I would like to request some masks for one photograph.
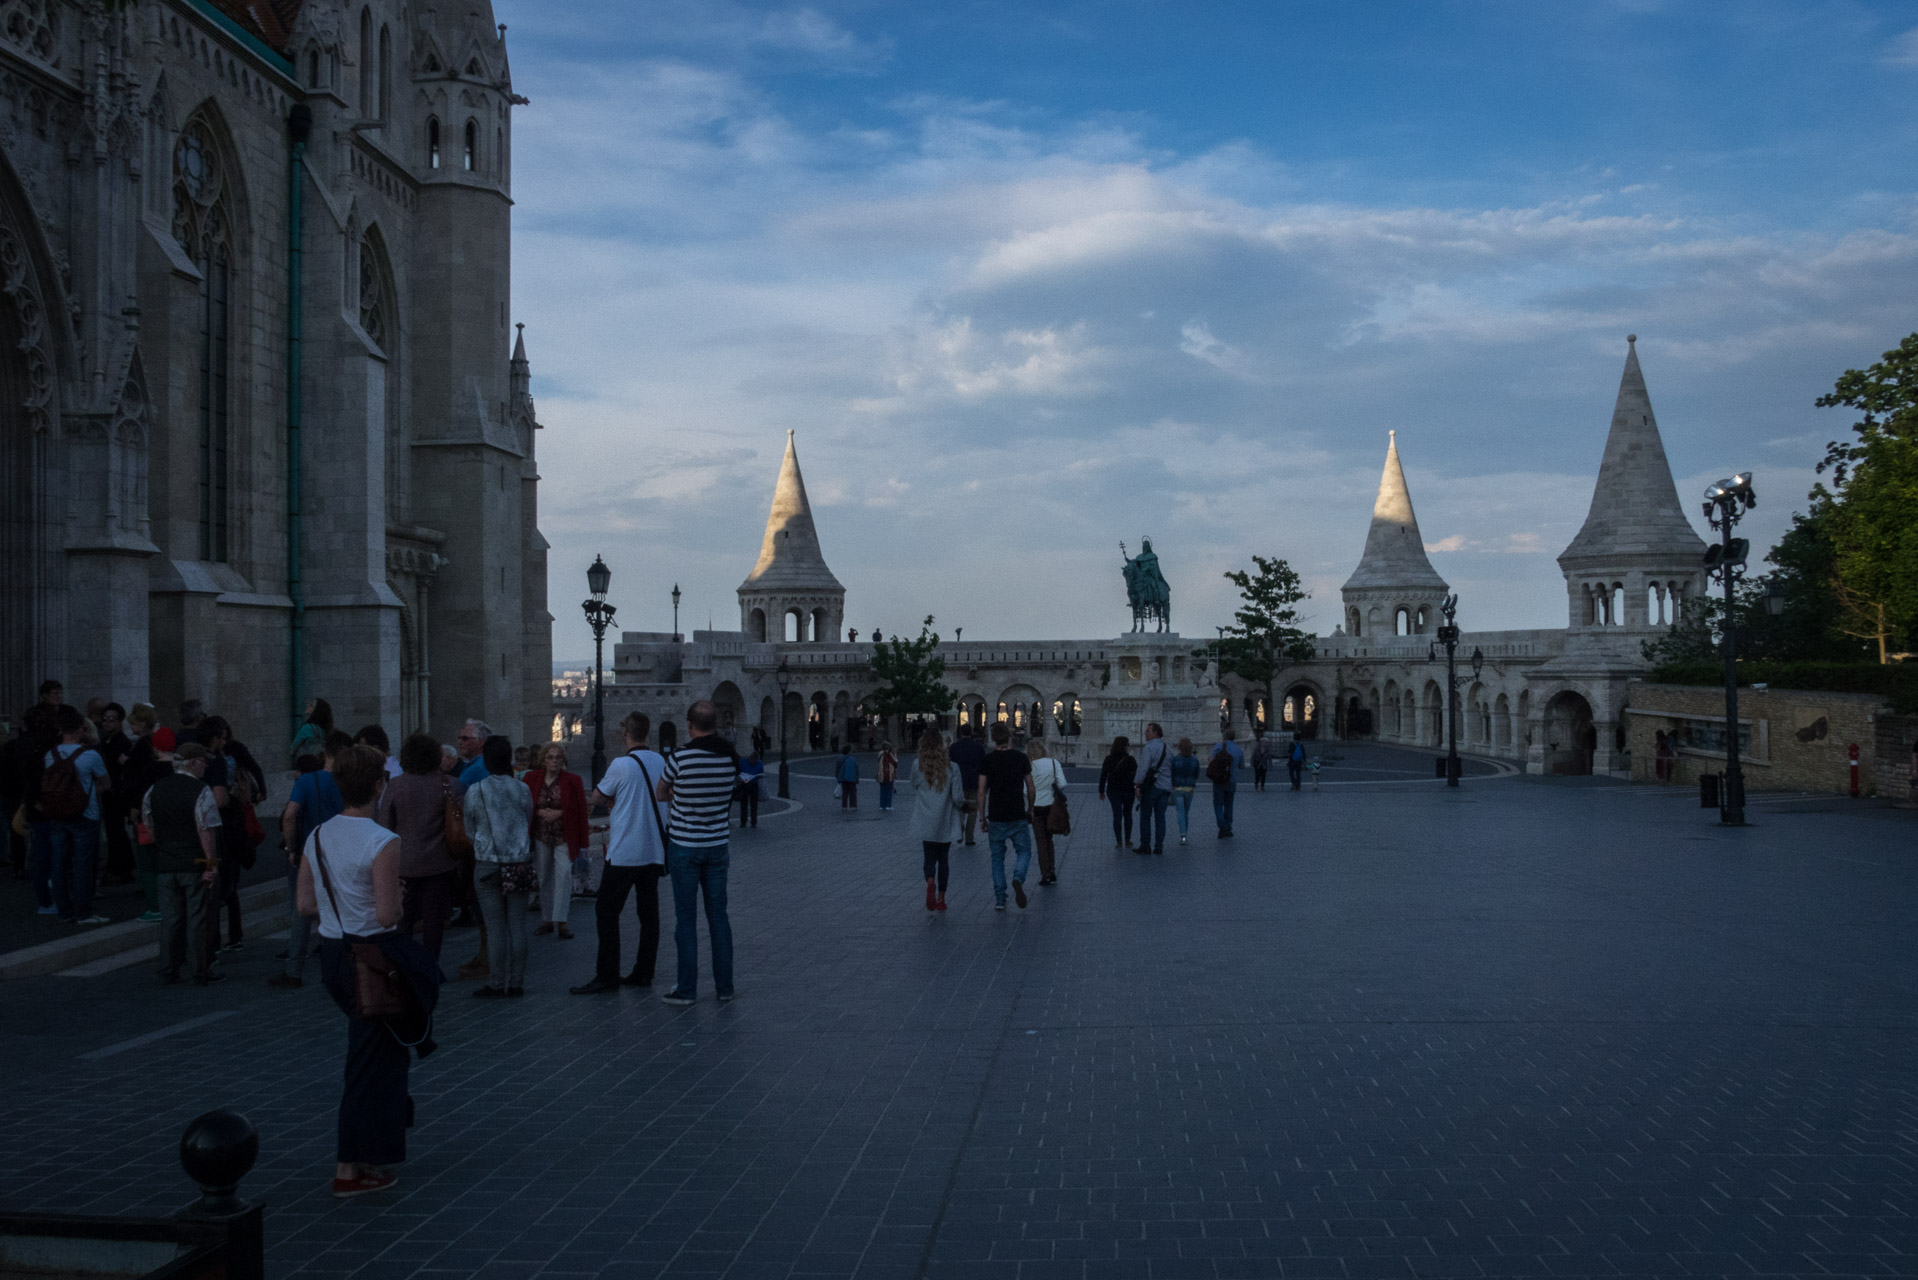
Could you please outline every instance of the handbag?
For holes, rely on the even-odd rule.
[[[500,864],[500,891],[504,894],[518,893],[531,894],[539,892],[539,877],[537,868],[532,861]]]
[[[467,829],[460,797],[454,792],[451,782],[442,775],[444,795],[444,843],[449,855],[459,860],[470,860],[473,855],[473,845]]]
[[[400,972],[376,942],[361,941],[350,944],[356,973],[356,989],[359,1015],[367,1020],[388,1021],[405,1016],[411,1009],[410,992]],[[330,904],[344,935],[345,927],[328,873],[318,828],[313,835],[318,871]]]
[[[832,798],[837,799],[842,798],[843,790],[842,784],[836,782],[832,791]]]
[[[1072,832],[1066,795],[1062,789],[1055,789],[1055,798],[1048,811],[1046,824],[1048,833],[1054,835],[1068,835]]]

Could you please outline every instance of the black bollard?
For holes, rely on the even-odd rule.
[[[202,1198],[179,1214],[177,1219],[200,1244],[220,1248],[225,1254],[224,1280],[264,1280],[263,1210],[241,1200],[237,1194],[238,1184],[256,1165],[259,1145],[257,1131],[245,1117],[224,1108],[200,1115],[187,1126],[180,1143],[181,1164],[189,1176],[202,1187]]]

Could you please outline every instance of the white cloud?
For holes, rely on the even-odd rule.
[[[1883,60],[1890,64],[1900,66],[1918,66],[1918,28],[1913,28],[1902,33],[1889,42]]]

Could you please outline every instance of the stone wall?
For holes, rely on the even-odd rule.
[[[1870,794],[1888,783],[1896,794],[1906,783],[1908,764],[1898,770],[1886,766],[1880,722],[1892,718],[1878,695],[1797,690],[1743,688],[1738,690],[1743,762],[1747,791],[1850,791],[1849,747],[1859,746],[1861,794]],[[1698,777],[1724,768],[1723,735],[1724,689],[1633,682],[1626,716],[1633,777],[1635,781],[1656,782],[1655,734],[1661,730],[1680,737],[1671,784],[1696,788]]]

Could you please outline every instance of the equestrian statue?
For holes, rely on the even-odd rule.
[[[1124,562],[1123,572],[1133,619],[1133,631],[1146,631],[1148,622],[1156,620],[1158,632],[1169,631],[1170,588],[1160,569],[1158,559],[1149,538],[1142,538],[1140,554],[1136,557],[1127,556],[1124,542],[1120,544]]]

